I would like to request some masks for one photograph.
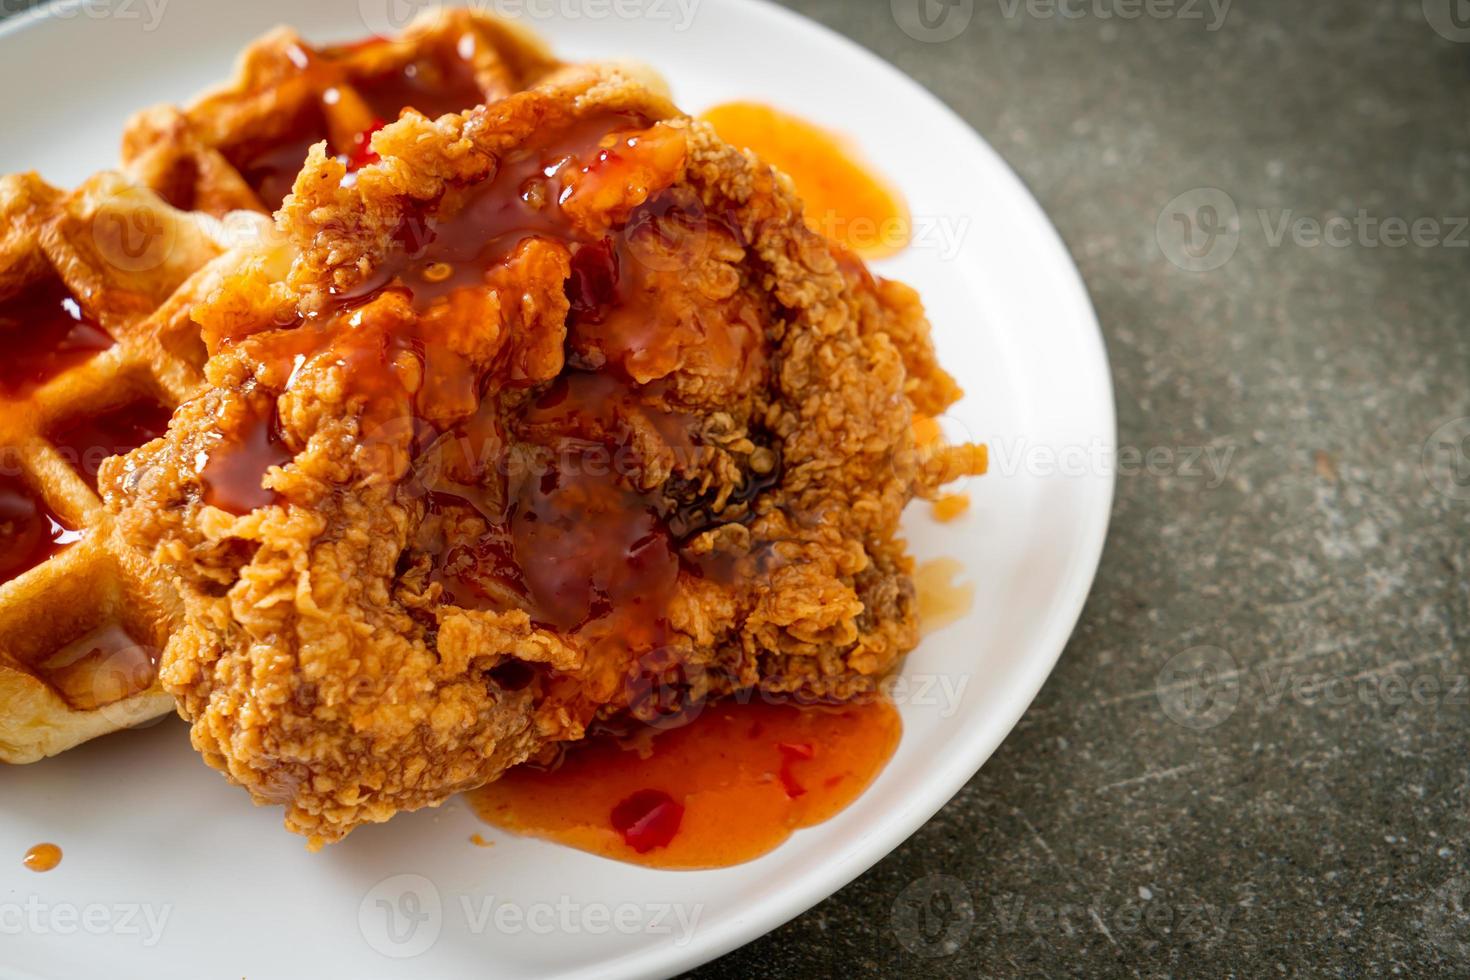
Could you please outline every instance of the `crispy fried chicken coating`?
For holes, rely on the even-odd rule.
[[[845,699],[870,691],[917,641],[911,562],[897,533],[904,504],[984,465],[981,448],[916,446],[913,416],[938,413],[960,393],[936,363],[920,301],[807,229],[789,182],[612,67],[574,72],[477,110],[432,121],[411,112],[372,139],[379,161],[354,172],[316,149],[277,218],[278,238],[247,252],[197,315],[212,353],[205,393],[179,410],[167,438],[108,465],[102,480],[123,544],[174,575],[188,618],[165,652],[162,673],[204,757],[263,803],[285,805],[287,826],[319,846],[398,811],[437,804],[612,717],[654,718],[708,696],[754,687],[811,698]]]

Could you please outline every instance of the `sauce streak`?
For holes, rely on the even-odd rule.
[[[142,400],[95,417],[85,417],[66,424],[50,436],[50,441],[95,492],[97,488],[97,475],[102,462],[112,456],[125,454],[161,436],[166,432],[172,412],[153,401]]]
[[[656,732],[638,745],[599,735],[569,749],[559,768],[547,770],[521,766],[468,797],[483,820],[504,830],[554,841],[602,856],[654,867],[678,869],[725,867],[751,860],[774,849],[796,830],[827,821],[855,800],[881,771],[897,747],[902,728],[896,709],[884,699],[828,707],[770,703],[758,698],[745,703],[732,700],[711,703],[687,726]]]
[[[248,416],[223,444],[210,452],[199,472],[204,502],[239,516],[278,502],[282,499],[276,492],[263,486],[263,480],[270,467],[285,465],[295,457],[281,439],[274,400],[264,396],[252,399]]]
[[[868,258],[881,258],[899,253],[910,243],[912,232],[908,208],[900,194],[876,174],[840,136],[803,119],[766,105],[748,102],[734,102],[715,106],[701,115],[725,141],[748,150],[790,177],[806,206],[805,218],[810,228]]]
[[[64,371],[88,360],[113,346],[113,340],[101,327],[85,314],[75,299],[58,281],[31,289],[17,299],[0,306],[0,398],[22,399]]]
[[[80,532],[71,528],[47,506],[43,499],[18,479],[0,477],[0,584],[14,579],[81,538]]]
[[[24,866],[28,869],[35,872],[48,872],[55,869],[60,863],[62,859],[62,849],[56,845],[48,843],[41,843],[30,848],[26,853],[23,860]]]

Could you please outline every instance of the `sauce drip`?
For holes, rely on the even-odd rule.
[[[392,249],[369,281],[337,299],[336,308],[260,336],[205,336],[212,349],[249,341],[252,353],[266,366],[259,376],[284,391],[300,365],[319,357],[346,364],[353,389],[365,397],[364,437],[390,443],[410,427],[426,437],[414,445],[415,454],[436,435],[466,424],[488,367],[474,364],[464,350],[476,347],[477,320],[487,315],[484,298],[498,276],[516,285],[516,276],[537,276],[552,247],[590,237],[567,212],[569,201],[619,190],[628,179],[645,178],[644,158],[660,144],[626,128],[647,123],[638,117],[609,112],[548,133],[543,142],[512,155],[452,213],[429,209],[406,220]],[[207,501],[237,514],[277,500],[258,485],[267,467],[289,459],[271,420],[256,412],[253,423],[239,430],[201,471]],[[499,380],[510,386],[527,384],[516,357],[510,357]],[[545,240],[542,249],[524,247],[531,237]],[[543,324],[532,324],[525,333],[549,332]],[[682,140],[674,148],[682,159]],[[471,460],[482,469],[486,459]]]
[[[432,118],[451,112],[463,112],[485,101],[485,94],[477,83],[470,58],[475,52],[472,44],[456,43],[385,72],[362,76],[349,75],[349,66],[341,57],[383,43],[377,38],[324,51],[292,49],[292,61],[319,95],[319,105],[309,106],[292,133],[264,146],[254,145],[236,163],[243,177],[270,211],[278,209],[292,188],[312,145],[325,139],[350,172],[377,159],[368,145],[372,133],[410,107]]]
[[[669,526],[695,523],[664,490],[640,490],[639,471],[696,453],[695,419],[680,412],[661,377],[690,357],[710,376],[756,369],[764,331],[743,290],[726,300],[712,301],[688,281],[699,260],[734,234],[720,222],[701,220],[697,202],[658,193],[675,181],[687,151],[682,131],[623,113],[604,113],[538,131],[531,143],[505,155],[489,179],[451,193],[446,201],[410,211],[371,279],[334,297],[329,308],[286,325],[205,337],[212,350],[235,344],[261,365],[255,375],[263,402],[332,370],[361,409],[362,456],[424,507],[417,537],[403,557],[405,582],[429,598],[473,610],[525,610],[533,623],[576,639],[586,662],[574,675],[508,666],[494,678],[557,700],[577,723],[588,724],[600,706],[628,692],[631,665],[660,653],[670,639],[666,611],[681,574],[708,574],[713,567],[685,566]],[[287,458],[266,406],[234,429],[201,472],[207,501],[238,513],[275,499],[258,489],[266,467]],[[745,519],[762,482],[716,514],[713,501],[701,501],[699,524]],[[776,472],[779,461],[767,450],[760,478]]]
[[[571,372],[556,381],[530,405],[519,421],[520,446],[528,452],[505,480],[503,492],[479,493],[473,505],[464,497],[435,495],[420,547],[435,555],[434,576],[455,604],[468,609],[526,608],[534,623],[577,637],[593,656],[590,692],[587,678],[550,678],[546,683],[568,703],[585,703],[588,715],[621,679],[617,666],[668,641],[665,607],[676,591],[682,563],[664,521],[667,504],[656,494],[639,492],[618,479],[619,467],[627,462],[633,419],[645,423],[656,413],[632,387],[606,374]],[[451,533],[452,544],[434,540],[449,526],[462,519],[484,521],[478,534]],[[658,422],[668,426],[670,443],[688,445],[684,422],[665,414]],[[517,689],[535,678],[508,678]],[[443,466],[444,474],[457,468],[452,462]]]
[[[569,218],[563,207],[576,186],[595,186],[616,181],[642,151],[640,132],[648,122],[632,114],[606,113],[586,118],[550,136],[542,145],[516,151],[501,161],[493,177],[474,188],[465,204],[450,214],[427,212],[412,217],[401,230],[396,249],[374,277],[354,291],[349,300],[370,297],[392,283],[407,289],[420,312],[459,289],[485,285],[487,271],[512,254],[521,242],[534,236],[569,243],[599,241]]]
[[[48,843],[41,843],[30,848],[24,856],[23,863],[26,868],[35,872],[48,872],[58,867],[62,859],[62,849],[56,845]]]
[[[964,617],[972,609],[976,587],[971,583],[955,583],[954,578],[964,572],[964,565],[954,558],[940,558],[921,563],[914,576],[918,603],[918,616],[921,635],[928,635]]]
[[[868,258],[881,258],[901,252],[911,241],[911,221],[907,205],[898,192],[872,170],[842,138],[814,124],[770,106],[748,102],[732,102],[713,107],[701,115],[726,142],[753,151],[759,158],[790,176],[806,206],[805,215],[808,227]]]
[[[263,486],[264,477],[271,467],[285,465],[295,456],[281,439],[274,400],[262,394],[251,399],[245,419],[220,446],[210,452],[199,471],[204,501],[210,505],[237,515],[244,515],[259,507],[269,506],[282,500],[277,493]]]
[[[80,539],[80,532],[70,527],[47,506],[43,499],[17,478],[0,477],[0,584],[12,580],[59,552],[68,545]]]
[[[891,703],[878,699],[828,707],[772,703],[759,699],[714,701],[685,726],[651,733],[651,738],[618,741],[607,734],[570,747],[559,767],[550,770],[521,766],[468,797],[483,820],[504,830],[554,841],[606,857],[654,867],[686,869],[724,867],[751,860],[775,848],[796,830],[822,823],[847,807],[869,785],[893,755],[901,734],[901,722]]]
[[[304,135],[298,135],[265,147],[237,164],[243,178],[268,209],[273,212],[278,209],[291,191],[297,176],[302,169],[310,148],[325,137],[325,130],[314,130]]]
[[[62,696],[69,705],[79,711],[90,711],[125,699],[150,688],[156,679],[159,653],[156,647],[139,642],[118,625],[108,624],[66,645],[37,666],[37,673]]]
[[[452,57],[444,59],[422,58],[387,73],[358,80],[353,85],[379,117],[388,121],[395,120],[404,108],[413,108],[431,119],[449,113],[463,112],[485,101],[485,95],[476,81],[472,65],[456,51]]]
[[[152,400],[142,400],[94,417],[85,417],[66,424],[50,436],[50,441],[95,492],[97,488],[97,475],[102,462],[112,456],[125,454],[161,436],[166,432],[172,412]]]
[[[54,282],[30,289],[16,300],[0,304],[0,398],[21,399],[66,370],[84,362],[113,346],[113,339],[82,310],[77,302],[61,283]]]

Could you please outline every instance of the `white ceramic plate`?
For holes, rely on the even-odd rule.
[[[1035,696],[1070,635],[1097,567],[1110,508],[1114,413],[1104,348],[1083,285],[1061,242],[1019,180],[970,128],[912,81],[848,41],[779,8],[732,0],[501,0],[498,10],[521,10],[569,58],[636,58],[660,68],[690,112],[730,98],[764,100],[845,131],[907,193],[922,241],[879,271],[914,283],[926,298],[942,357],[970,394],[947,421],[953,433],[991,442],[993,473],[968,485],[974,503],[966,519],[941,527],[915,506],[907,525],[918,558],[957,557],[977,597],[966,618],[926,638],[904,669],[917,683],[899,697],[906,731],[896,758],[866,794],[830,823],[800,833],[766,858],[729,870],[689,873],[651,871],[488,830],[459,802],[356,832],[347,843],[314,856],[281,828],[279,811],[258,809],[193,756],[179,721],[113,736],[39,765],[0,771],[0,974],[64,977],[236,978],[562,976],[611,978],[668,974],[723,954],[794,917],[874,864],[938,810],[989,757]],[[342,40],[399,27],[417,10],[402,0],[303,3],[290,0],[92,0],[45,15],[19,18],[0,29],[0,90],[8,94],[0,126],[0,172],[33,169],[65,185],[113,163],[121,125],[132,111],[157,101],[181,101],[228,75],[237,50],[262,30],[286,21],[316,40]],[[20,867],[24,850],[42,840],[63,845],[61,868],[40,876]],[[477,830],[496,843],[487,850],[467,843]]]

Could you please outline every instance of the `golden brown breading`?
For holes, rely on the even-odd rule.
[[[168,437],[104,471],[104,491],[130,546],[176,575],[188,619],[165,653],[162,679],[192,723],[195,747],[263,803],[284,804],[287,826],[320,845],[401,810],[436,804],[613,715],[658,716],[694,699],[748,687],[837,700],[869,691],[917,641],[911,563],[896,532],[906,502],[984,464],[973,449],[918,448],[912,433],[915,408],[934,414],[959,394],[935,361],[918,298],[905,287],[881,282],[805,227],[790,183],[613,68],[580,71],[456,118],[407,115],[372,140],[380,161],[348,175],[318,148],[278,218],[280,240],[262,245],[197,313],[211,348],[208,392],[178,412]]]

